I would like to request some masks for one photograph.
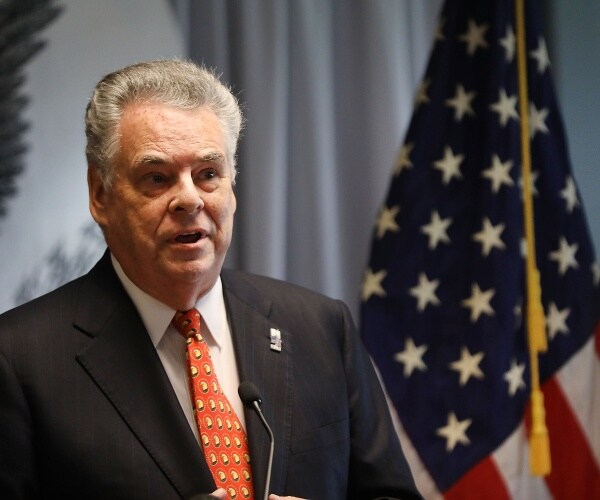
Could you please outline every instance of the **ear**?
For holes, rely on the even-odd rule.
[[[107,203],[107,192],[98,172],[98,168],[97,166],[89,164],[87,174],[89,198],[89,206],[90,212],[95,221],[101,228],[105,227],[107,220],[107,215],[106,211]]]

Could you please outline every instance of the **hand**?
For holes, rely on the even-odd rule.
[[[218,489],[214,491],[214,492],[210,494],[216,498],[216,499],[221,500],[227,500],[227,494],[226,490],[222,488],[218,488]]]

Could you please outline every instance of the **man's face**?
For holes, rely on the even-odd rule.
[[[121,150],[116,160],[113,184],[108,190],[103,187],[93,166],[89,169],[90,207],[93,216],[103,229],[108,246],[132,281],[149,294],[176,308],[174,297],[181,293],[195,294],[194,300],[209,289],[218,277],[231,239],[236,200],[233,192],[230,167],[226,162],[227,157],[223,133],[215,114],[206,108],[184,110],[156,103],[137,103],[126,107],[119,129]]]

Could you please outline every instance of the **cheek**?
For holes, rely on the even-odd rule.
[[[153,203],[132,203],[123,203],[120,207],[115,207],[115,219],[114,223],[118,225],[121,232],[129,232],[131,237],[138,239],[142,238],[144,239],[151,238],[157,231],[164,213],[159,202]]]
[[[214,217],[216,223],[223,228],[230,228],[233,223],[233,217],[236,210],[236,200],[232,193],[230,196],[215,201],[215,203],[211,205],[207,205]]]

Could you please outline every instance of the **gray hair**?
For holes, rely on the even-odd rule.
[[[155,102],[184,109],[196,109],[204,106],[213,111],[220,122],[225,138],[227,161],[233,181],[236,174],[236,155],[237,145],[243,123],[243,117],[238,101],[229,88],[222,83],[213,71],[189,61],[173,59],[143,62],[132,65],[106,75],[96,86],[88,104],[85,117],[85,129],[87,141],[86,154],[88,164],[97,167],[104,186],[110,186],[114,176],[115,159],[120,150],[120,142],[119,125],[125,108],[129,103]]]

